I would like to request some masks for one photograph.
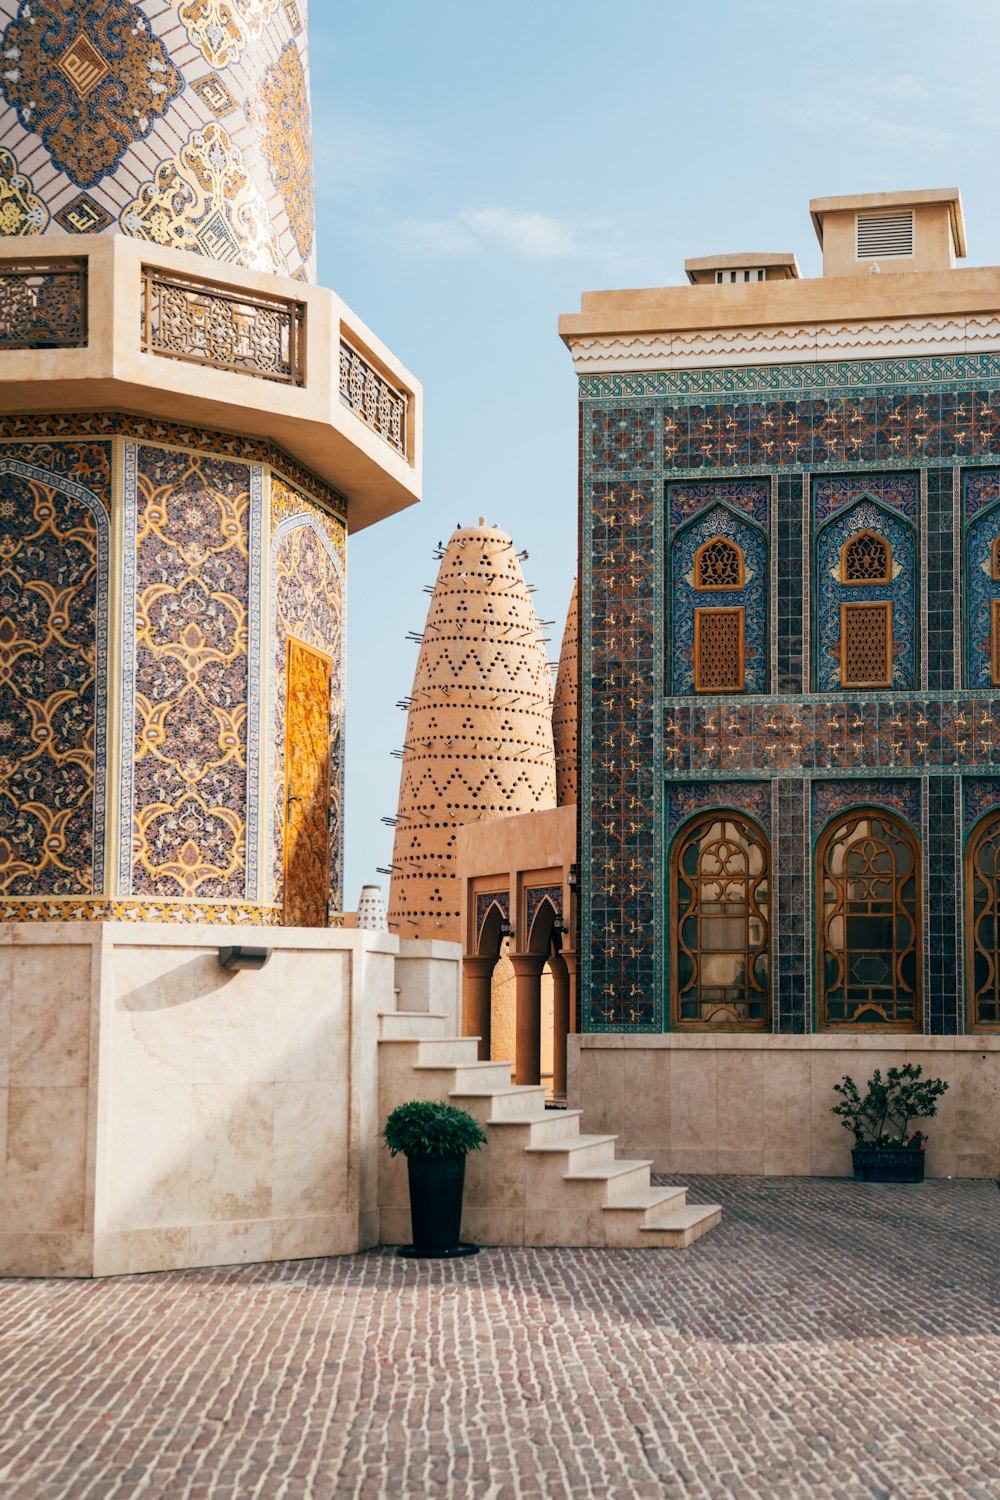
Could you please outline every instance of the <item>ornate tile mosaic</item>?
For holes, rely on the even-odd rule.
[[[551,905],[557,919],[562,917],[562,885],[552,885],[551,886],[529,887],[525,892],[526,919],[524,941],[529,942],[536,917],[542,905],[547,902]]]
[[[993,578],[993,544],[1000,536],[1000,470],[986,470],[964,474],[963,512],[966,519],[964,557],[965,611],[965,682],[970,687],[992,686],[991,655],[991,619],[993,600],[1000,600],[1000,580]]]
[[[966,832],[982,817],[1000,808],[1000,777],[977,777],[962,777],[963,826]]]
[[[817,475],[812,484],[813,511],[815,522],[819,523],[862,498],[872,499],[881,507],[893,510],[915,522],[918,514],[918,482],[915,474],[884,474],[870,473],[864,476],[837,476]]]
[[[476,899],[476,952],[480,947],[484,926],[491,910],[496,907],[503,921],[510,922],[510,900],[508,890],[494,892],[478,893]]]
[[[675,695],[694,693],[695,647],[695,607],[708,605],[714,608],[738,606],[744,609],[745,691],[760,694],[768,689],[768,558],[766,538],[756,526],[743,521],[722,505],[716,505],[670,537],[670,579],[671,599],[670,622],[672,689]],[[744,553],[744,584],[741,589],[702,591],[695,589],[695,555],[701,546],[715,536],[724,536],[737,544]]]
[[[769,524],[770,484],[768,480],[737,480],[733,481],[714,481],[706,483],[689,482],[667,485],[667,506],[669,527],[672,533],[708,506],[723,504],[746,515],[765,531]]]
[[[815,543],[816,568],[814,597],[815,686],[818,691],[840,690],[841,604],[889,600],[892,606],[892,676],[894,688],[916,687],[917,630],[916,603],[915,540],[913,530],[892,513],[866,501],[837,513],[820,530]],[[841,583],[841,550],[853,535],[868,529],[889,540],[892,551],[892,581],[888,584],[857,585]]]
[[[290,40],[276,63],[265,71],[260,79],[258,97],[248,103],[248,114],[257,132],[272,180],[281,194],[299,253],[304,258],[309,254],[313,239],[313,170],[308,85],[297,44]]]
[[[668,840],[672,837],[677,828],[693,814],[709,809],[722,808],[740,809],[754,818],[767,833],[770,829],[772,790],[770,782],[754,782],[730,781],[723,786],[716,783],[696,783],[668,782],[666,789],[665,817]]]
[[[831,780],[813,781],[812,788],[814,836],[818,834],[830,818],[848,809],[863,806],[880,807],[896,811],[906,818],[915,831],[919,832],[921,825],[921,790],[919,780],[889,779],[877,780],[859,777],[841,781]]]
[[[347,500],[275,446],[254,436],[214,431],[127,413],[87,412],[27,414],[15,413],[0,414],[0,441],[26,438],[96,436],[119,435],[160,445],[169,445],[270,465],[281,472],[296,489],[301,490],[340,519],[346,519]]]
[[[0,888],[6,896],[91,894],[103,884],[106,758],[106,707],[111,466],[110,443],[72,445],[18,445],[0,459]]]
[[[0,232],[5,236],[34,235],[42,233],[49,222],[49,211],[41,198],[34,193],[32,179],[22,173],[15,157],[9,150],[0,147]]]
[[[272,711],[270,746],[272,799],[270,839],[272,899],[281,901],[283,873],[284,780],[286,663],[287,639],[291,635],[332,658],[330,725],[331,850],[330,901],[335,909],[342,905],[343,842],[343,705],[344,527],[276,476],[272,481],[272,528],[271,591],[273,614],[271,637]]]
[[[127,0],[20,0],[17,16],[6,27],[1,44],[6,65],[0,76],[0,88],[23,128],[39,136],[54,163],[74,184],[85,189],[115,172],[129,146],[147,137],[184,87],[182,78],[144,12]]]
[[[94,233],[109,225],[159,244],[179,246],[223,260],[310,280],[314,279],[313,191],[309,146],[308,50],[303,8],[273,0],[16,0],[16,15],[1,23],[4,60],[0,85],[4,106],[4,156],[0,157],[0,226],[4,233],[40,233],[53,224],[70,233]]]
[[[965,472],[966,515],[971,523],[1000,492],[988,469],[1000,472],[1000,354],[593,375],[581,377],[582,617],[581,881],[582,1026],[595,1031],[657,1031],[665,1024],[666,836],[676,815],[673,786],[704,785],[706,804],[726,805],[734,784],[777,782],[773,844],[779,975],[774,1024],[783,1031],[811,1026],[810,780],[823,807],[841,785],[852,799],[877,786],[890,806],[918,807],[925,862],[926,932],[946,930],[953,893],[927,894],[935,880],[954,886],[954,859],[944,843],[958,814],[955,779],[1000,780],[1000,699],[991,686],[957,689],[953,661],[961,635],[957,612],[958,470]],[[756,482],[775,476],[770,508],[776,597],[767,614],[780,696],[662,697],[662,657],[674,623],[664,545],[673,526],[719,500],[715,486]],[[815,637],[828,652],[839,634],[814,617],[813,579],[823,582],[804,517],[818,517],[822,559],[866,495],[894,545],[894,689],[857,691],[802,694]],[[926,953],[926,1024],[937,1031],[957,1025],[953,967]],[[666,526],[659,525],[658,495],[665,498]]]
[[[138,447],[135,556],[134,755],[131,895],[244,898],[247,858],[247,754],[250,465],[144,445]]]

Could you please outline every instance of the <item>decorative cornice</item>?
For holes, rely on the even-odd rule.
[[[754,362],[785,363],[806,360],[869,358],[873,353],[905,355],[962,354],[1000,349],[1000,312],[969,316],[891,319],[877,322],[844,322],[759,328],[706,330],[656,334],[623,334],[573,338],[568,341],[576,372],[581,375],[649,370],[689,369]]]
[[[683,403],[701,395],[740,402],[751,397],[820,394],[830,397],[847,397],[881,389],[921,388],[930,391],[962,390],[975,383],[989,384],[1000,380],[1000,352],[951,355],[908,355],[870,359],[843,359],[829,362],[769,363],[674,369],[668,368],[628,371],[587,372],[580,374],[579,393],[582,401],[606,398],[663,396]]]

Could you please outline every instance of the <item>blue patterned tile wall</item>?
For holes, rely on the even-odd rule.
[[[745,670],[746,692],[766,693],[768,684],[768,553],[766,537],[759,527],[732,512],[727,506],[714,505],[671,536],[669,554],[670,582],[670,608],[668,612],[672,690],[675,695],[694,693],[695,637],[695,607],[742,607],[744,611]],[[741,589],[716,590],[706,593],[695,589],[695,555],[701,546],[718,535],[737,543],[744,555],[744,585]]]
[[[657,1032],[665,1023],[666,852],[673,783],[718,785],[718,805],[726,805],[734,781],[777,782],[772,799],[776,893],[776,1025],[796,1031],[811,1025],[810,782],[859,777],[893,797],[889,783],[928,778],[921,815],[935,891],[927,916],[929,935],[947,925],[949,818],[955,823],[955,778],[971,771],[1000,780],[1000,703],[988,683],[959,687],[955,671],[957,525],[952,496],[964,471],[969,525],[975,522],[1000,462],[1000,354],[584,376],[581,380],[582,718],[581,781],[582,1029]],[[768,529],[767,515],[750,515],[745,484],[772,476],[770,614],[773,696],[663,696],[665,650],[673,629],[664,541],[706,505],[723,503]],[[906,616],[893,690],[848,693],[823,680],[828,693],[802,693],[805,662],[816,657],[816,623],[809,598],[812,518],[836,528],[864,494],[891,512],[894,554],[907,571],[907,597],[893,613]],[[928,960],[928,1024],[944,1031],[957,1024],[959,983],[955,963]]]
[[[777,482],[777,523],[774,541],[776,552],[776,597],[773,617],[777,634],[777,680],[775,686],[777,693],[802,693],[804,685],[803,601],[804,597],[803,566],[805,526],[805,508],[803,492],[803,478],[799,475],[779,475]]]
[[[961,685],[955,675],[955,598],[956,564],[954,535],[953,472],[949,469],[930,469],[927,474],[927,519],[925,548],[927,583],[927,615],[924,642],[927,665],[927,685],[930,690],[946,692]]]
[[[933,776],[928,778],[928,846],[926,850],[928,928],[925,939],[928,954],[927,993],[925,997],[926,1029],[935,1034],[952,1034],[963,1031],[963,1003],[960,984],[955,979],[962,974],[961,930],[962,926],[962,853],[958,778],[953,776]]]
[[[813,584],[815,657],[813,680],[816,691],[828,692],[841,690],[840,667],[841,605],[886,600],[892,605],[892,676],[894,688],[916,687],[917,648],[915,538],[912,528],[890,511],[865,499],[824,523],[815,538],[815,575]],[[859,531],[871,531],[888,540],[891,547],[892,582],[886,584],[845,584],[841,582],[841,549]]]
[[[965,538],[963,575],[965,596],[965,623],[966,639],[965,664],[966,684],[971,687],[989,686],[991,682],[991,612],[993,600],[1000,599],[1000,579],[993,578],[992,545],[1000,534],[1000,470],[986,470],[964,474],[963,523]]]

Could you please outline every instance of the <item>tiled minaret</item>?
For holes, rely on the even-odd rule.
[[[178,5],[175,0],[0,0],[0,646],[0,921],[142,918],[319,926],[339,920],[343,807],[342,670],[346,535],[420,498],[420,386],[334,293],[316,285],[305,0]]]
[[[389,921],[399,936],[460,941],[460,884],[455,867],[455,830],[460,824],[554,807],[556,799],[551,677],[539,622],[509,535],[481,520],[478,526],[456,530],[446,546],[432,596],[414,678],[406,732],[394,846]]]

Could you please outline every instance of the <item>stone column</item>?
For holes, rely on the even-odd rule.
[[[541,1006],[540,979],[546,960],[546,955],[529,954],[509,954],[515,972],[516,997],[516,1036],[515,1083],[520,1084],[538,1084],[540,1080],[540,1026]]]
[[[566,1086],[567,1034],[569,1029],[570,1009],[570,973],[560,954],[555,954],[550,960],[553,984],[553,1096],[565,1098]]]
[[[567,1031],[576,1033],[580,1030],[579,1003],[577,985],[578,972],[577,963],[577,950],[563,948],[559,952],[566,969],[568,978],[568,1012]]]
[[[496,963],[496,956],[464,956],[463,961],[463,984],[462,1027],[463,1035],[479,1037],[479,1060],[490,1060],[491,976]]]

